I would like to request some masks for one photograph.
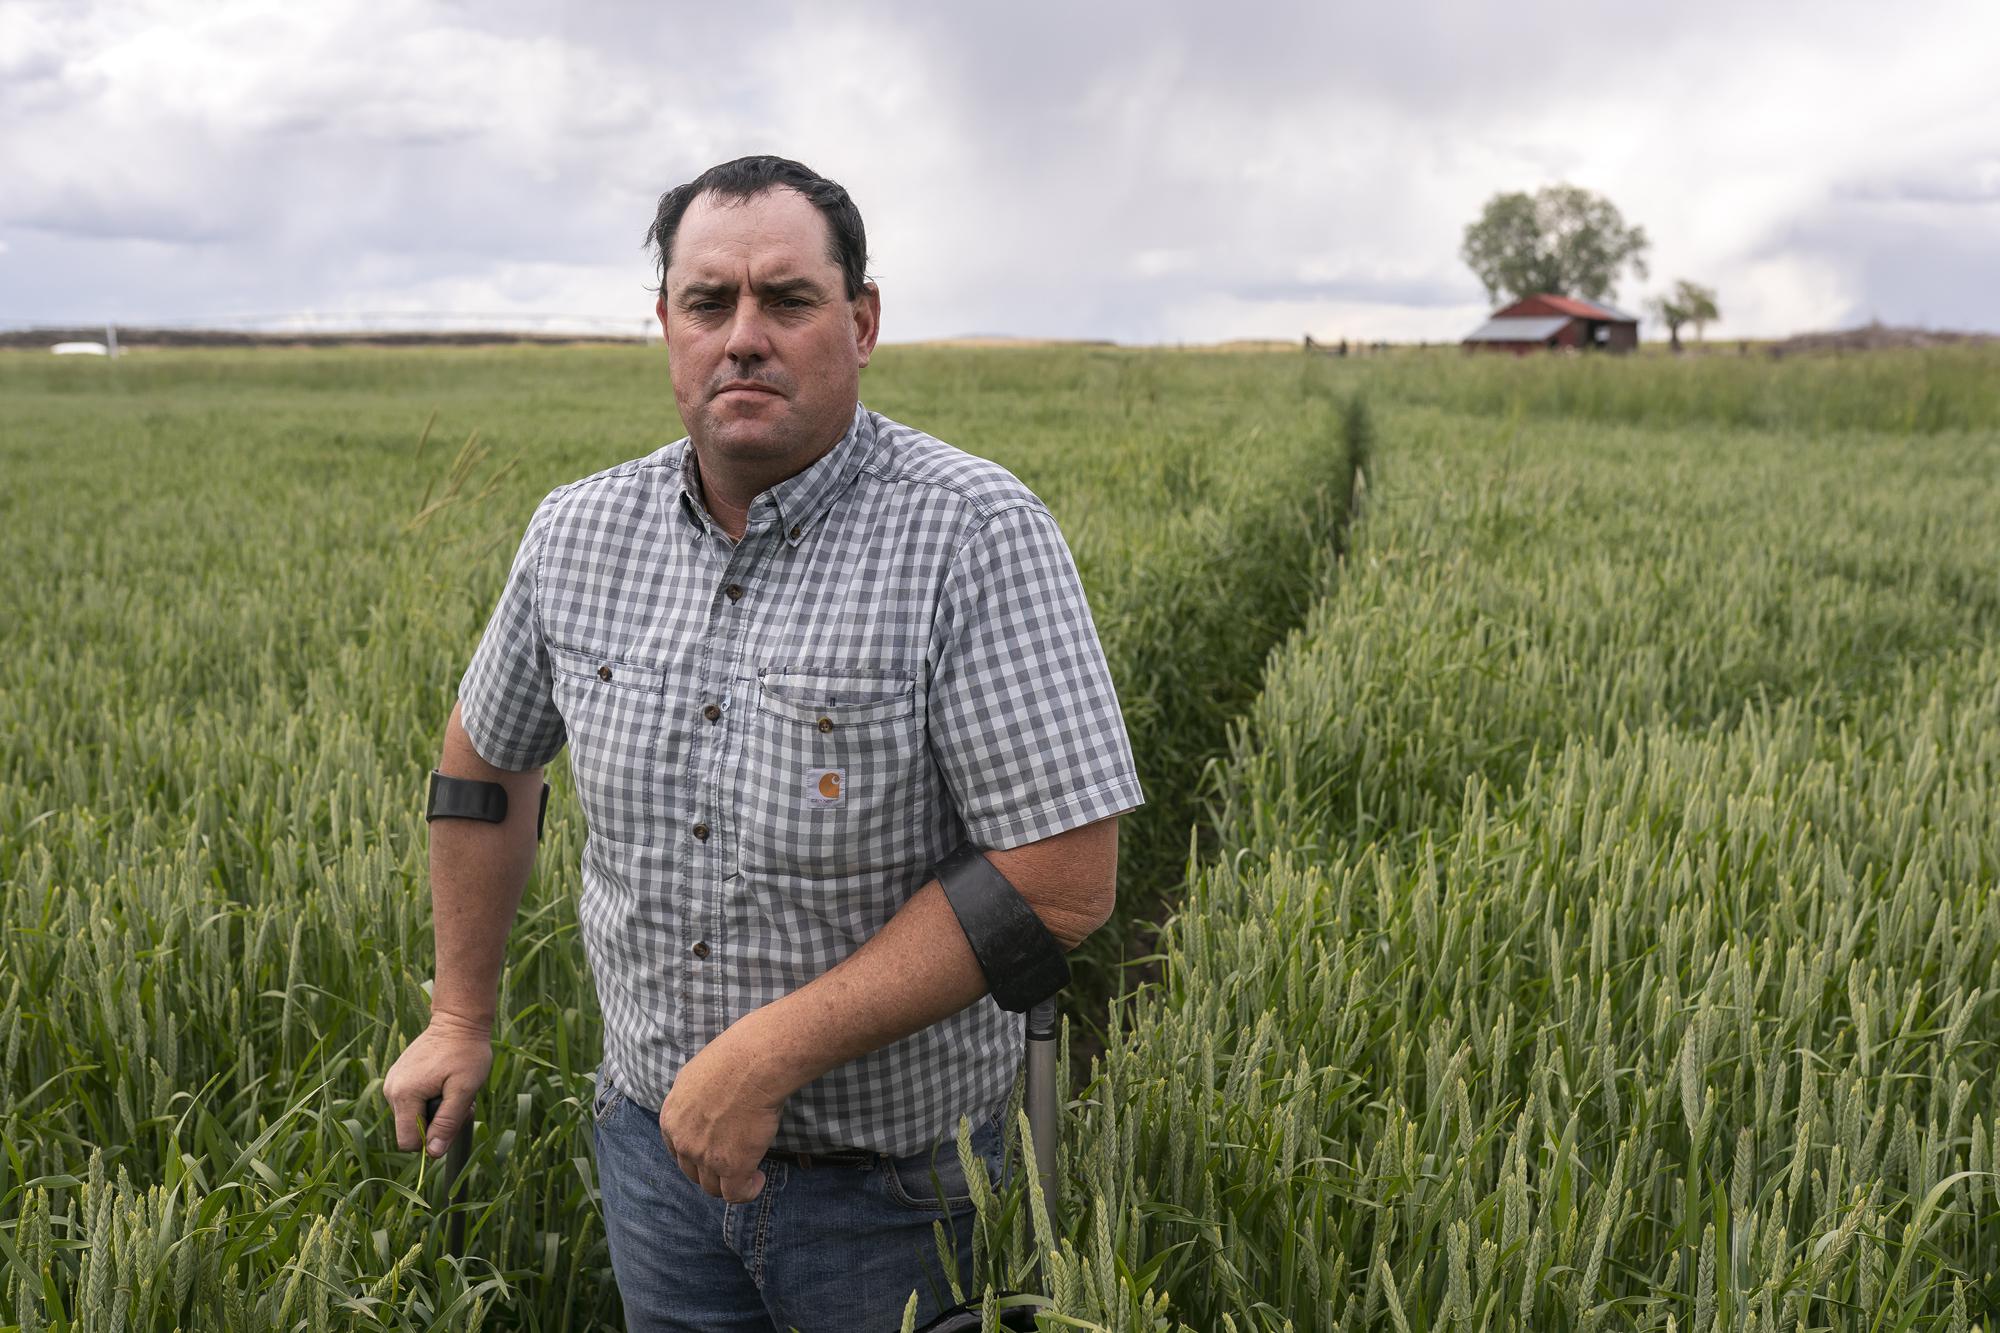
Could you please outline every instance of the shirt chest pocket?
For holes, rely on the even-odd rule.
[[[624,659],[551,646],[554,698],[568,734],[572,775],[592,836],[635,844],[652,838],[657,815],[657,752],[665,707],[663,676],[657,669]]]
[[[876,670],[767,668],[744,685],[753,704],[745,730],[737,827],[739,869],[748,876],[839,877],[904,865],[920,854],[925,819],[923,726],[914,677],[910,673]]]

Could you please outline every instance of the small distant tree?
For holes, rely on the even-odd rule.
[[[1676,302],[1686,314],[1687,320],[1694,325],[1698,342],[1703,339],[1706,324],[1717,321],[1720,317],[1715,290],[1681,279],[1676,285]]]
[[[1671,348],[1676,353],[1682,350],[1679,334],[1680,327],[1689,321],[1687,311],[1677,303],[1672,295],[1663,295],[1649,299],[1647,309],[1657,320],[1668,328]]]
[[[1678,330],[1685,324],[1693,324],[1699,340],[1707,323],[1718,320],[1720,315],[1714,290],[1686,280],[1679,280],[1670,293],[1654,298],[1648,302],[1649,311],[1669,329],[1671,348],[1678,353],[1682,348]]]
[[[1628,266],[1642,279],[1648,274],[1643,257],[1650,243],[1640,227],[1627,225],[1617,209],[1605,198],[1573,185],[1555,184],[1530,193],[1501,193],[1488,201],[1480,217],[1465,229],[1461,255],[1495,301],[1504,293],[1517,298],[1544,292],[1600,300],[1609,295]]]

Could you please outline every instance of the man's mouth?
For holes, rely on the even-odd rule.
[[[718,397],[735,392],[747,392],[782,396],[776,387],[763,383],[738,381],[727,383],[718,390],[716,396]]]

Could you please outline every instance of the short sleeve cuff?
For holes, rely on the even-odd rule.
[[[459,699],[460,722],[478,756],[494,768],[515,772],[545,767],[561,750],[565,737],[560,733],[538,745],[504,744],[497,733],[499,729],[489,716],[479,691],[467,691],[462,684]]]
[[[1008,851],[1114,815],[1125,813],[1144,804],[1144,798],[1136,775],[1127,775],[1078,791],[1003,819],[980,819],[967,825],[968,837],[984,850]]]

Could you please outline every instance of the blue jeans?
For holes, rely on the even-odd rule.
[[[871,1155],[865,1163],[802,1165],[795,1156],[767,1155],[761,1163],[767,1183],[749,1203],[730,1204],[708,1195],[684,1174],[661,1140],[656,1109],[634,1102],[601,1079],[595,1099],[594,1145],[602,1209],[628,1329],[644,1333],[896,1333],[911,1292],[918,1293],[918,1326],[953,1303],[932,1225],[943,1222],[956,1255],[958,1274],[970,1295],[974,1214],[952,1134],[934,1152],[902,1157]],[[974,1130],[972,1144],[996,1187],[1001,1181],[1003,1147],[998,1118]]]

